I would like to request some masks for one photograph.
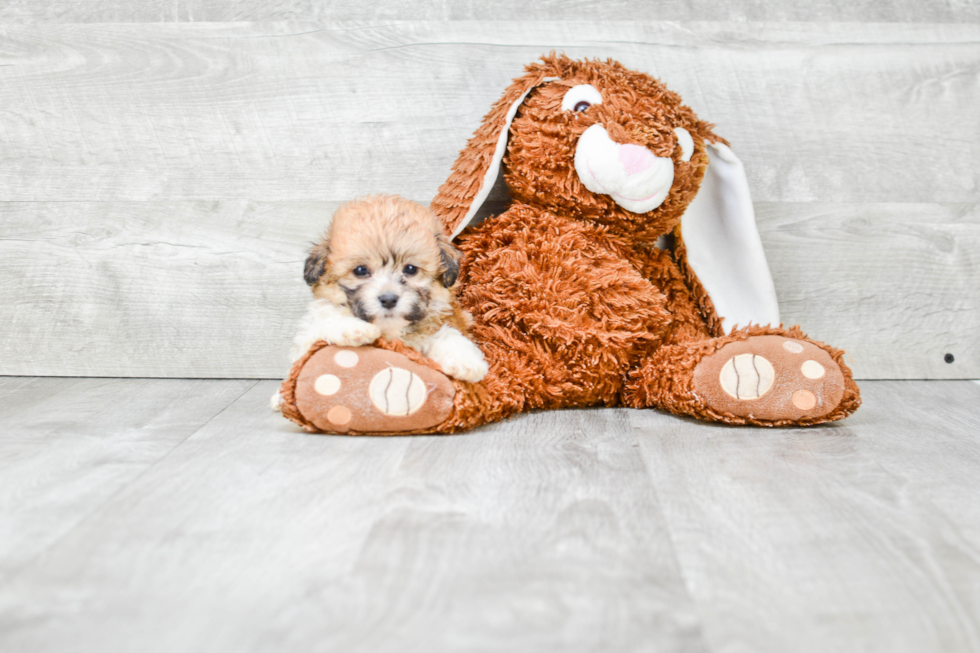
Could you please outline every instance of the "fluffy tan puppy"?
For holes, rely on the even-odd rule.
[[[437,362],[448,376],[471,382],[481,381],[489,370],[481,350],[465,336],[471,316],[459,307],[452,288],[459,274],[459,253],[444,236],[439,219],[427,208],[398,196],[379,195],[353,200],[338,209],[324,238],[312,248],[305,265],[305,280],[311,286],[314,298],[294,340],[292,359],[297,360],[318,340],[334,345],[353,347],[368,345],[381,337],[402,342]]]

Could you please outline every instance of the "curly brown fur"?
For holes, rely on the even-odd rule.
[[[473,336],[486,353],[492,367],[486,383],[499,376],[518,389],[516,410],[616,403],[626,374],[637,358],[656,349],[669,318],[663,294],[622,257],[607,227],[562,217],[541,209],[518,204],[492,221],[492,227],[475,230],[460,242],[465,262],[461,276],[461,302],[474,316]]]
[[[521,410],[599,404],[649,406],[742,424],[744,419],[685,408],[684,388],[700,357],[688,356],[688,349],[715,351],[737,335],[712,340],[723,333],[721,316],[687,262],[686,247],[678,227],[681,216],[697,192],[708,164],[705,142],[726,143],[660,82],[612,61],[575,61],[554,54],[527,68],[489,112],[432,204],[448,230],[455,229],[480,185],[501,124],[510,106],[530,87],[511,125],[503,174],[514,201],[508,211],[462,233],[460,248],[467,258],[462,277],[461,303],[475,315],[474,334],[487,354],[491,369],[486,382],[499,406],[485,417],[490,420]],[[640,214],[623,209],[610,196],[585,189],[573,165],[579,137],[593,124],[602,124],[615,143],[636,145],[674,162],[674,178],[667,199],[651,212]],[[562,111],[562,98],[570,88],[589,83],[601,93],[602,101],[582,111]],[[812,422],[841,418],[860,403],[849,370],[842,366],[848,384],[845,399],[834,413]],[[683,161],[675,127],[684,127],[692,137],[694,149],[689,161]],[[675,235],[673,251],[657,250],[653,241],[666,234]],[[620,283],[624,292],[609,291]],[[643,373],[656,368],[659,376]],[[542,84],[550,76],[560,80]]]
[[[696,307],[682,273],[668,252],[658,251],[652,242],[675,226],[700,184],[707,162],[703,140],[718,140],[708,123],[702,121],[660,82],[613,62],[577,61],[554,55],[528,67],[491,110],[467,147],[470,156],[461,156],[432,205],[449,231],[461,220],[488,164],[505,113],[524,91],[549,76],[561,79],[535,88],[523,102],[511,127],[504,176],[515,202],[508,211],[464,233],[459,243],[464,255],[460,302],[476,316],[473,334],[491,362],[486,384],[499,405],[489,420],[527,409],[619,403],[629,370],[656,350],[662,342],[708,336],[707,326]],[[620,207],[609,196],[592,193],[583,186],[573,166],[576,143],[584,130],[601,121],[616,142],[636,144],[674,161],[674,181],[666,201],[649,214],[635,214]],[[592,83],[602,94],[604,101],[582,112],[561,111],[562,98],[570,87]],[[672,128],[684,126],[694,139],[695,153],[686,163]]]
[[[707,328],[707,333],[713,336],[720,336],[724,335],[722,320],[715,310],[712,300],[687,262],[686,248],[679,228],[676,227],[674,241],[674,258],[677,262],[690,296],[688,306],[697,311]]]

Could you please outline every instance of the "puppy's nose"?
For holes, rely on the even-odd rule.
[[[394,307],[397,303],[399,298],[396,294],[388,293],[389,294],[384,294],[378,297],[379,303],[386,309],[390,309]]]

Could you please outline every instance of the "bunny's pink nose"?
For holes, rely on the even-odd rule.
[[[646,148],[630,144],[620,145],[619,154],[619,160],[623,164],[626,174],[629,176],[640,173],[650,168],[653,164],[655,160],[655,156]]]

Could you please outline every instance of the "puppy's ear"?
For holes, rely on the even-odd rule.
[[[308,257],[306,260],[304,270],[304,277],[307,284],[313,287],[325,273],[329,251],[329,241],[323,240],[312,248]]]
[[[440,235],[437,239],[440,251],[441,262],[440,269],[442,273],[441,280],[444,287],[449,288],[455,284],[459,276],[460,268],[460,260],[461,254],[444,236]]]

